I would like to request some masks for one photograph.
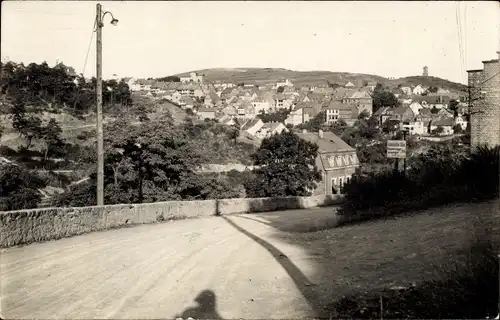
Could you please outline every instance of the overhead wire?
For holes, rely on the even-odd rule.
[[[462,57],[462,73],[464,81],[466,81],[466,49],[465,44],[464,29],[467,29],[463,26],[462,21],[462,16],[460,6],[460,2],[458,3],[459,15],[459,19],[460,35],[461,39]]]
[[[83,78],[84,76],[86,67],[90,50],[93,42],[94,34],[96,30],[97,22],[97,17],[94,21],[94,24],[92,28],[92,31],[88,46],[87,52],[86,54],[84,63],[82,73]]]
[[[455,3],[456,18],[457,32],[458,43],[459,49],[459,55],[460,63],[461,75],[464,81],[466,81],[465,68],[465,57],[463,41],[462,27],[461,16],[460,8],[460,4],[457,0]]]
[[[468,32],[467,23],[467,2],[464,2],[464,22],[465,36],[464,41],[465,39],[465,66],[467,66],[468,58],[468,47],[467,36]]]

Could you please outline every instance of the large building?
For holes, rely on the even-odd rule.
[[[499,59],[487,60],[483,62],[483,69],[475,70],[468,70],[468,76],[469,96],[471,108],[470,112],[471,134],[471,146],[473,149],[480,145],[486,145],[490,146],[500,145],[500,66]],[[496,53],[500,56],[500,52]]]
[[[323,132],[321,129],[318,133],[312,132],[303,132],[298,134],[299,137],[307,141],[312,142],[317,144],[319,154],[316,160],[316,166],[320,171],[322,176],[322,180],[318,185],[317,189],[313,191],[313,195],[332,194],[340,192],[343,185],[350,180],[355,171],[359,167],[359,163],[355,149],[350,146],[336,135],[331,132]]]

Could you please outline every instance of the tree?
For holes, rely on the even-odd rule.
[[[266,123],[269,122],[284,122],[288,116],[290,112],[290,110],[286,109],[281,109],[273,113],[261,113],[257,115],[262,121]]]
[[[64,145],[63,141],[61,137],[62,130],[54,118],[51,118],[49,122],[46,126],[42,128],[40,136],[45,142],[46,146],[44,156],[45,161],[50,150],[55,151],[60,151],[60,148]]]
[[[363,110],[358,116],[358,120],[364,120],[369,118],[370,116],[369,112],[367,110]]]
[[[372,95],[373,101],[373,112],[375,112],[379,109],[383,107],[395,107],[399,105],[399,102],[395,95],[386,88],[380,84],[377,84]]]
[[[108,141],[108,149],[105,164],[105,184],[113,187],[113,192],[119,195],[114,201],[144,202],[142,201],[152,202],[179,199],[188,199],[199,195],[203,186],[195,184],[196,170],[206,159],[199,149],[195,147],[186,133],[174,127],[171,116],[144,123],[139,126],[127,125],[123,123],[115,124],[110,133],[114,137],[114,141]]]
[[[283,86],[279,86],[277,89],[277,93],[283,93],[284,91],[284,87]]]
[[[306,123],[299,126],[299,128],[309,130],[307,131],[312,131],[316,132],[325,124],[326,120],[326,111],[322,111],[319,113],[314,117]]]
[[[41,178],[37,174],[33,174],[19,166],[10,164],[8,165],[2,165],[0,172],[0,211],[16,210],[36,208],[41,199],[41,195],[37,190],[45,187],[47,183]]]
[[[31,145],[34,138],[40,137],[42,130],[42,123],[40,119],[36,116],[32,114],[27,116],[26,108],[23,100],[19,97],[17,97],[13,105],[12,110],[12,122],[13,128],[17,130],[20,134],[28,140],[26,148],[29,149]]]
[[[168,76],[166,77],[158,78],[155,80],[162,82],[181,82],[180,77],[176,76]]]
[[[427,90],[428,93],[437,93],[439,89],[438,87],[434,86],[430,86]]]
[[[391,133],[396,132],[399,128],[399,121],[389,119],[385,121],[382,126],[382,131],[386,133]]]
[[[444,132],[444,128],[441,126],[437,126],[437,128],[433,129],[431,132],[432,134],[437,136],[443,133]]]
[[[360,136],[369,140],[373,140],[373,139],[377,138],[380,132],[378,128],[378,124],[376,119],[374,118],[371,118],[367,119],[359,120],[357,125],[359,129]]]
[[[456,100],[451,100],[448,106],[449,109],[454,112],[454,116],[457,116],[458,114],[458,108],[459,102]]]
[[[254,163],[259,168],[254,170],[255,178],[247,182],[245,186],[248,196],[253,197],[301,196],[305,196],[310,195],[312,190],[316,187],[316,183],[321,180],[321,176],[315,164],[315,161],[318,154],[318,146],[315,144],[302,139],[292,132],[286,132],[263,139],[260,147],[252,156]]]
[[[463,130],[461,125],[460,124],[456,124],[455,126],[454,124],[453,130],[455,134],[460,134],[464,132],[464,130]]]
[[[432,114],[436,114],[440,111],[434,106],[433,106],[430,111]]]
[[[226,132],[229,139],[233,140],[235,144],[237,143],[237,139],[240,135],[240,130],[238,126],[237,125],[233,125]]]

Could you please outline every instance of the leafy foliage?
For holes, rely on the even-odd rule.
[[[31,173],[19,166],[8,164],[10,165],[2,165],[0,172],[0,211],[16,210],[36,208],[41,199],[41,195],[37,190],[46,186],[46,182],[37,175]]]
[[[27,66],[21,63],[8,62],[2,65],[2,77],[1,88],[2,92],[12,99],[22,97],[25,104],[35,106],[39,108],[45,108],[57,106],[63,108],[76,112],[87,112],[92,108],[95,103],[95,98],[96,78],[89,81],[82,77],[74,74],[71,67],[68,67],[61,63],[52,68],[45,62],[39,64],[31,63]],[[132,103],[130,91],[128,85],[123,80],[118,83],[115,79],[103,82],[103,102],[104,106],[116,103],[123,105],[129,105]]]
[[[378,83],[374,90],[372,95],[373,99],[373,112],[375,112],[379,109],[383,107],[395,107],[399,105],[399,102],[395,95],[382,85]]]
[[[259,168],[254,170],[255,178],[245,184],[248,196],[253,197],[296,196],[303,196],[310,195],[316,184],[321,179],[320,174],[315,164],[315,160],[318,154],[318,146],[302,139],[292,132],[285,132],[264,139],[260,147],[252,156],[254,163]]]
[[[305,129],[312,132],[316,132],[320,129],[322,128],[326,121],[326,111],[321,111],[314,117],[306,123],[302,124],[298,126],[300,129]]]
[[[358,216],[362,219],[370,219],[382,216],[393,215],[407,211],[427,208],[433,206],[456,202],[482,200],[498,197],[499,191],[498,182],[500,147],[490,148],[481,146],[470,155],[467,147],[461,146],[455,141],[449,144],[437,145],[432,146],[428,152],[417,155],[406,175],[400,172],[388,172],[362,177],[356,174],[346,186],[346,202],[343,206],[342,213],[349,217],[354,217]]]
[[[284,122],[290,113],[290,110],[286,109],[281,109],[277,111],[272,113],[261,113],[257,115],[262,121],[266,123],[271,122]]]
[[[180,77],[176,76],[168,76],[166,77],[158,78],[155,80],[162,82],[181,82]]]

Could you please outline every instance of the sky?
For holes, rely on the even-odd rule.
[[[227,2],[223,1],[168,1],[102,1],[103,11],[109,11],[120,21],[116,27],[109,24],[111,17],[106,15],[103,31],[103,77],[110,78],[114,73],[120,77],[159,77],[207,68],[282,68],[300,71],[315,70],[374,74],[386,77],[401,77],[422,74],[423,65],[429,67],[429,75],[465,83],[467,69],[481,69],[483,60],[495,59],[500,46],[500,2],[494,1],[457,2],[453,1],[421,2],[401,1],[374,2],[264,1]],[[3,1],[1,13],[1,61],[9,60],[26,63],[46,61],[51,66],[60,60],[88,78],[95,75],[96,40],[93,31],[97,1]]]

